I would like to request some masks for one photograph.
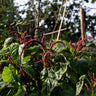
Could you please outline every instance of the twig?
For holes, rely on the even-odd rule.
[[[58,32],[58,29],[57,31],[53,31],[42,35],[44,35],[44,36],[53,34]],[[68,28],[65,28],[63,29],[60,30],[63,31],[67,29]],[[40,36],[41,36],[41,35],[40,34]]]
[[[66,4],[63,12],[63,17],[61,21],[58,33],[57,38],[58,41],[59,39],[60,33],[62,25],[64,18],[66,9],[67,3],[68,0],[66,0]]]
[[[59,30],[55,31],[44,34],[44,36],[47,35],[53,34],[59,32],[57,31]],[[63,31],[67,29],[68,28],[65,28],[63,29],[60,30]]]

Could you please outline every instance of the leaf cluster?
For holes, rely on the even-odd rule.
[[[34,33],[37,28],[35,28],[32,32],[31,37],[28,33],[28,29],[26,33],[21,33],[13,32],[13,31],[9,33],[9,37],[7,38],[6,39],[3,45],[3,47],[0,51],[0,96],[6,95],[7,96],[74,96],[78,96],[79,95],[84,96],[84,94],[87,94],[87,89],[85,85],[84,87],[85,81],[87,84],[91,84],[91,83],[90,79],[91,77],[92,83],[94,80],[94,84],[95,84],[95,77],[90,75],[90,78],[88,77],[87,74],[92,73],[96,74],[95,67],[95,59],[89,47],[95,47],[95,44],[89,43],[84,46],[83,45],[85,40],[87,39],[91,39],[91,37],[84,38],[84,40],[83,40],[79,40],[75,45],[66,41],[55,41],[48,47],[45,43],[47,42],[43,42],[47,39],[43,36],[43,32],[41,33],[42,35],[40,39],[38,40],[34,39]],[[90,94],[96,94],[92,92],[94,91],[95,93],[95,85],[90,87]],[[80,47],[79,50],[73,50],[77,48]],[[88,50],[86,52],[85,48],[86,49]]]

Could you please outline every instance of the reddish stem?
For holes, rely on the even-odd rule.
[[[19,56],[19,60],[20,59],[24,49],[29,43],[34,42],[38,43],[41,47],[44,53],[45,53],[44,46],[42,43],[37,40],[31,40],[25,43]]]
[[[16,37],[19,38],[20,38],[21,35],[17,32],[16,31],[12,31],[7,35],[10,36],[12,34],[16,33]]]
[[[70,40],[70,45],[72,48],[73,52],[75,52],[75,47],[74,49],[75,45],[73,47],[73,45]]]
[[[56,57],[56,56],[53,52],[49,51],[45,53],[43,61],[44,63],[44,68],[46,65],[46,56],[49,54],[51,54]]]
[[[57,43],[61,43],[65,49],[65,46],[63,42],[61,41],[56,41],[52,43],[49,49],[49,51],[51,51],[53,46]]]
[[[86,82],[85,85],[88,91],[88,95],[90,96],[89,88]]]
[[[89,39],[93,39],[93,37],[88,37],[84,38],[84,39],[77,42],[77,47],[78,47],[83,43],[84,43],[85,40]]]
[[[41,43],[45,44],[44,43],[44,39],[47,40],[47,38],[43,37],[41,39]]]
[[[28,36],[29,34],[29,29],[28,25],[26,25],[27,31]]]
[[[34,34],[35,30],[40,29],[41,31],[41,35],[43,38],[43,29],[38,27],[37,27],[32,30],[32,34],[31,35],[32,39],[34,39]]]

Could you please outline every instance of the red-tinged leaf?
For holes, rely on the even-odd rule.
[[[89,88],[86,82],[85,85],[89,93]]]
[[[93,80],[92,74],[88,73],[90,74],[88,74],[91,80]]]
[[[82,48],[86,46],[81,44],[80,46],[76,48],[76,51],[78,51],[82,49]]]
[[[93,80],[95,80],[95,77],[93,72]]]
[[[76,46],[76,43],[72,43],[73,46]]]
[[[96,82],[95,78],[94,73],[90,74],[91,73],[88,74],[92,82],[92,86],[94,87],[94,82]]]
[[[70,45],[72,48],[73,52],[75,52],[75,48],[72,44],[70,40]]]
[[[21,39],[25,39],[25,32],[21,35]]]

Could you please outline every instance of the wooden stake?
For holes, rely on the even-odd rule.
[[[63,22],[65,14],[67,4],[68,0],[66,0],[66,2],[65,7],[63,11],[63,15],[62,19],[60,23],[59,29],[57,37],[57,42],[59,39],[60,33]]]
[[[81,21],[80,19],[81,25],[81,38],[84,39],[85,35],[85,29],[84,16],[84,11],[81,7],[80,9],[80,13]]]

